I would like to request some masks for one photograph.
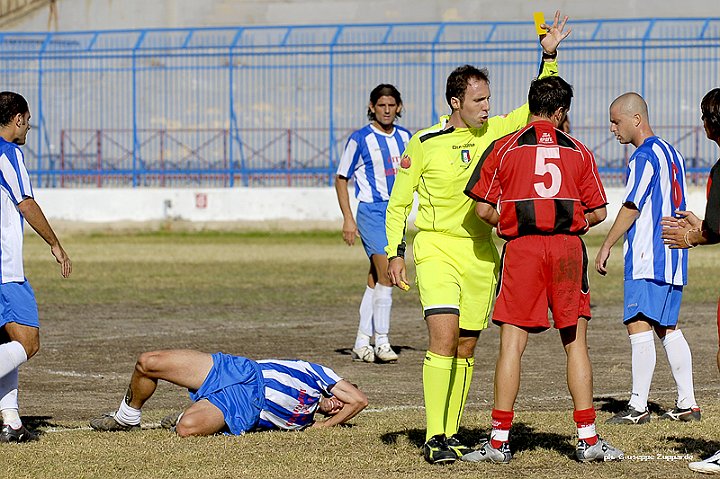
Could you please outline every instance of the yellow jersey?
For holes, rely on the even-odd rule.
[[[475,201],[464,194],[464,190],[481,156],[492,142],[525,126],[529,118],[529,107],[526,103],[507,115],[490,117],[481,129],[448,127],[449,116],[444,116],[438,124],[418,132],[410,139],[401,161],[387,208],[386,229],[388,244],[385,250],[389,257],[404,256],[405,249],[404,236],[408,214],[412,208],[415,192],[417,192],[419,203],[415,226],[421,231],[434,231],[458,237],[489,239],[492,228],[475,215]],[[540,78],[558,74],[557,62],[543,62]]]

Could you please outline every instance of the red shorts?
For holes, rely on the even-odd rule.
[[[533,330],[549,329],[548,308],[552,313],[554,326],[559,329],[576,325],[579,317],[591,318],[590,299],[587,272],[588,259],[584,244],[579,236],[567,235],[552,235],[548,236],[528,235],[514,239],[505,244],[503,250],[496,302],[492,318],[496,324],[508,323],[516,326]]]

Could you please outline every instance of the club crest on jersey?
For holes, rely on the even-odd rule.
[[[539,140],[540,145],[541,144],[553,144],[554,142],[552,136],[549,132],[543,132]]]
[[[464,164],[466,164],[470,163],[471,159],[470,150],[461,150],[461,159]]]
[[[411,158],[407,155],[405,155],[401,158],[400,163],[401,168],[406,169],[410,168],[411,164]]]

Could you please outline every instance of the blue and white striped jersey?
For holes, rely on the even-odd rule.
[[[355,196],[361,202],[370,203],[388,201],[403,152],[411,136],[408,130],[396,125],[392,133],[386,134],[369,124],[363,128],[354,132],[349,138],[337,169],[337,175],[355,180]]]
[[[661,220],[663,216],[673,216],[675,210],[686,210],[686,187],[684,158],[675,148],[656,135],[647,139],[638,147],[629,160],[627,182],[624,201],[632,203],[637,207],[641,214],[628,231],[624,240],[625,279],[650,279],[674,285],[687,285],[688,254],[686,250],[667,248],[661,237],[662,229]]]
[[[25,281],[22,252],[23,248],[23,218],[18,209],[17,205],[26,197],[33,197],[33,192],[22,152],[17,145],[0,138],[0,282],[4,283]]]
[[[329,389],[342,379],[333,370],[317,364],[299,360],[261,360],[257,362],[261,369],[264,381],[265,406],[261,412],[257,428],[264,429],[272,429],[276,428],[294,430],[302,429],[312,424],[314,415],[319,405],[321,396],[330,397]]]

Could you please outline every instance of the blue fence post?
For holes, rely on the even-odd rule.
[[[443,23],[438,28],[431,44],[431,73],[430,78],[431,86],[430,84],[431,98],[431,124],[436,124],[439,120],[439,115],[436,104],[437,93],[436,88],[436,77],[437,73],[436,62],[436,49],[445,28],[445,24]]]
[[[329,121],[328,144],[328,186],[333,185],[333,162],[334,158],[336,137],[335,136],[335,126],[334,95],[335,86],[334,71],[334,49],[337,44],[338,39],[343,30],[343,26],[339,26],[336,31],[329,45],[329,83],[328,87],[329,93]]]
[[[132,161],[132,187],[136,188],[139,182],[138,159],[138,155],[140,146],[138,134],[138,115],[137,92],[137,51],[140,47],[146,35],[146,31],[144,29],[139,36],[137,41],[132,50],[132,132],[133,138]]]
[[[228,131],[229,142],[228,149],[229,173],[230,177],[228,186],[233,187],[235,178],[234,167],[233,129],[235,113],[234,100],[234,90],[233,86],[234,78],[234,67],[233,46],[238,37],[240,30],[239,30],[232,45],[228,46]]]
[[[642,38],[641,45],[641,94],[644,98],[646,95],[647,67],[647,42],[650,36],[652,30],[655,24],[655,20],[651,20]]]
[[[48,33],[45,38],[38,52],[37,65],[38,89],[37,122],[38,131],[37,133],[38,137],[37,156],[38,166],[37,182],[38,186],[42,186],[43,156],[43,140],[45,139],[43,133],[45,133],[46,127],[44,120],[43,97],[43,80],[44,76],[43,65],[43,60],[44,54],[51,37],[52,33]]]

